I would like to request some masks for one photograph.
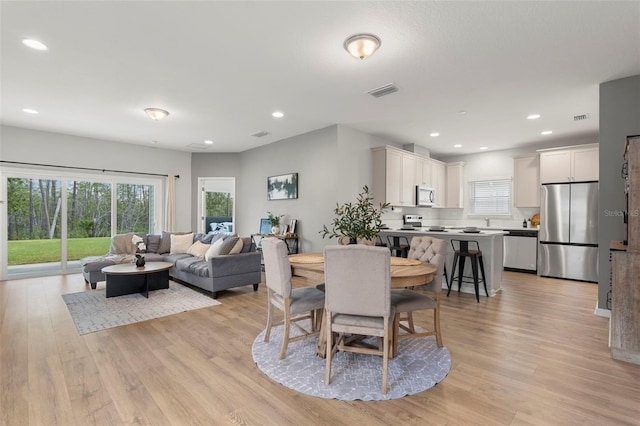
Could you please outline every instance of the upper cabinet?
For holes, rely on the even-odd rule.
[[[445,163],[437,160],[430,160],[431,170],[431,186],[435,191],[435,201],[433,207],[436,208],[441,208],[445,207],[446,203],[446,170]]]
[[[417,171],[418,185],[427,187],[431,187],[432,183],[431,179],[433,179],[431,175],[432,171],[431,164],[432,160],[428,158],[417,158]]]
[[[446,169],[446,174],[445,185],[446,189],[445,208],[463,208],[463,172],[464,162],[456,162],[454,163],[447,163],[445,167]],[[436,193],[436,198],[438,198],[437,191]]]
[[[387,202],[394,206],[415,206],[415,187],[417,183],[418,159],[423,158],[400,149],[388,147],[373,148],[373,195],[376,202]]]
[[[557,149],[541,151],[540,158],[540,184],[551,183],[594,181],[599,181],[599,150],[597,144],[579,146],[563,149]]]
[[[514,205],[519,208],[534,207],[540,207],[540,156],[536,153],[514,157],[514,169],[513,173],[514,179]]]

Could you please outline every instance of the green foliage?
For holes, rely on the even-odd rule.
[[[205,192],[206,216],[231,217],[233,213],[233,206],[234,200],[230,193],[218,192]]]
[[[267,214],[268,214],[268,218],[270,221],[272,227],[279,226],[281,219],[285,216],[283,215],[275,215],[268,211]]]
[[[325,224],[320,232],[324,238],[328,237],[331,238],[344,236],[355,239],[359,238],[372,239],[376,237],[383,225],[381,219],[383,212],[389,207],[389,203],[380,203],[377,208],[373,203],[373,196],[368,187],[365,185],[362,192],[358,196],[355,205],[350,202],[341,205],[337,204],[334,210],[335,217],[332,223],[332,227],[330,230]]]

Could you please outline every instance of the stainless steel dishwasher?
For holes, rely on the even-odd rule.
[[[504,257],[503,266],[505,270],[532,273],[537,273],[537,262],[538,234],[537,230],[526,229],[505,229],[509,233],[504,236]]]

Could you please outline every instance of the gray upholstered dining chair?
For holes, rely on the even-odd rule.
[[[446,260],[447,241],[427,236],[416,236],[411,239],[408,258],[415,259],[432,264],[438,268],[432,281],[424,286],[419,286],[424,290],[429,291],[432,295],[407,289],[392,289],[391,294],[391,300],[396,312],[396,316],[394,320],[394,330],[393,355],[397,355],[398,341],[403,339],[417,337],[435,335],[438,347],[443,347],[440,323],[440,304],[441,292]],[[413,312],[421,310],[434,310],[433,323],[433,329],[420,332],[416,332],[413,319]],[[407,314],[405,318],[400,317],[403,312]],[[401,334],[401,328],[405,333]],[[406,325],[402,323],[406,320]]]
[[[283,311],[284,334],[279,359],[285,359],[288,343],[305,338],[318,335],[323,313],[325,293],[315,288],[307,287],[293,289],[291,282],[291,268],[287,254],[287,247],[282,240],[275,238],[265,238],[262,242],[262,246],[264,258],[265,276],[268,293],[268,310],[264,341],[269,342],[271,330],[274,325],[274,316],[273,307]],[[304,319],[310,319],[310,330],[306,330],[296,322]],[[304,334],[294,337],[290,337],[290,330],[292,324]]]
[[[391,275],[390,270],[390,251],[384,247],[376,247],[360,244],[341,246],[328,246],[324,248],[326,297],[325,302],[326,360],[325,382],[330,385],[332,356],[338,351],[347,351],[365,354],[382,355],[382,393],[387,394],[388,363],[391,347],[391,337],[394,313],[390,300]],[[350,336],[361,335],[375,336],[382,339],[382,348],[350,345]],[[339,334],[334,345],[333,339],[334,332]]]

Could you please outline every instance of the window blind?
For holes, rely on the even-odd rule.
[[[497,180],[484,180],[471,182],[470,194],[471,198],[472,214],[483,215],[510,215],[511,197],[511,189],[512,187],[510,179],[501,179]]]

